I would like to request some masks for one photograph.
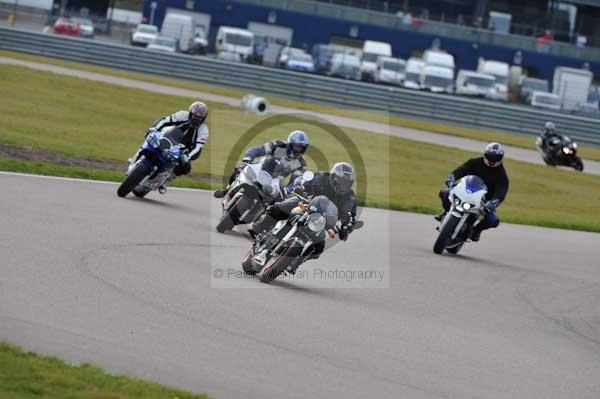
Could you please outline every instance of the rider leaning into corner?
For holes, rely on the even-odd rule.
[[[279,140],[273,140],[259,146],[251,148],[247,151],[242,159],[242,164],[247,164],[252,162],[257,158],[265,156],[272,156],[278,159],[281,163],[284,171],[283,176],[292,175],[289,186],[291,186],[294,180],[302,174],[306,167],[306,163],[304,155],[309,145],[309,139],[307,134],[300,130],[295,130],[290,133],[288,137],[287,142]],[[223,198],[227,192],[231,184],[237,177],[240,172],[241,168],[237,167],[233,170],[227,187],[223,189],[219,189],[214,192],[214,198]]]
[[[541,135],[544,145],[551,150],[556,151],[560,147],[560,143],[554,144],[553,143],[552,139],[556,138],[560,139],[561,137],[556,131],[556,125],[552,122],[546,122],[542,131],[542,135]]]
[[[146,136],[153,131],[163,132],[166,128],[174,126],[184,131],[182,143],[185,147],[183,151],[184,153],[180,160],[179,164],[173,171],[175,176],[187,175],[191,170],[191,161],[195,160],[199,157],[209,135],[208,128],[205,123],[208,113],[208,108],[206,104],[200,101],[196,101],[190,105],[188,111],[182,110],[166,116],[156,121],[151,128],[147,131]],[[135,162],[139,155],[139,151],[130,161]]]
[[[316,172],[312,180],[304,182],[303,179],[299,179],[294,190],[297,191],[310,198],[315,196],[324,195],[336,205],[338,209],[338,218],[341,223],[341,227],[339,230],[339,238],[345,241],[351,232],[353,223],[356,219],[356,203],[355,194],[352,188],[355,178],[355,172],[353,167],[349,163],[343,162],[339,162],[334,165],[330,172]],[[276,221],[287,219],[294,208],[298,205],[299,201],[298,197],[292,197],[268,207],[266,213],[261,216],[253,225],[249,233],[254,236],[262,231],[269,230],[275,225]],[[324,245],[321,245],[314,256],[317,257],[324,250]]]
[[[441,221],[445,215],[450,210],[451,204],[449,198],[449,191],[453,187],[456,180],[468,175],[475,175],[480,177],[485,183],[488,190],[484,204],[485,218],[475,226],[471,238],[472,241],[479,241],[482,230],[498,227],[500,221],[496,213],[496,209],[504,200],[508,192],[509,182],[503,163],[504,151],[502,145],[498,143],[491,143],[486,147],[483,157],[472,158],[457,168],[450,174],[445,182],[447,189],[441,190],[439,194],[445,211],[436,216],[436,220]]]

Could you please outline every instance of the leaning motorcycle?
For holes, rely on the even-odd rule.
[[[264,211],[267,205],[283,198],[282,182],[283,178],[280,174],[282,170],[280,162],[276,157],[264,157],[258,163],[241,164],[241,169],[236,178],[230,185],[222,201],[223,213],[216,228],[218,232],[223,233],[237,225],[251,223],[255,221]]]
[[[129,166],[124,180],[119,187],[117,191],[119,197],[124,197],[131,192],[138,197],[142,198],[152,191],[159,190],[160,194],[164,194],[167,184],[174,179],[173,171],[178,164],[183,155],[182,149],[185,147],[181,143],[184,133],[180,128],[173,127],[167,129],[162,133],[155,130],[149,132],[136,159],[132,159]]]
[[[470,175],[462,178],[457,185],[450,190],[449,195],[449,199],[451,203],[451,207],[441,222],[438,238],[435,242],[433,250],[436,254],[440,254],[445,250],[451,253],[455,254],[459,252],[465,243],[470,238],[476,223],[481,221],[485,215],[483,204],[485,196],[487,193],[487,187],[481,177]]]
[[[318,252],[318,246],[323,247],[327,238],[334,238],[337,231],[338,211],[336,205],[325,196],[316,196],[310,200],[294,193],[301,200],[288,219],[279,221],[272,230],[260,233],[255,239],[250,250],[242,262],[242,269],[249,274],[256,274],[262,283],[269,283],[285,272],[294,274],[297,268]],[[354,230],[362,227],[364,223],[360,221],[354,221],[352,226]]]
[[[577,154],[578,145],[569,136],[553,137],[548,145],[541,136],[536,138],[536,147],[542,158],[547,165],[554,166],[561,166],[572,167],[578,171],[583,171],[584,166],[581,158]]]

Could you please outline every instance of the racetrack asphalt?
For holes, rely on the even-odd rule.
[[[3,194],[0,205],[0,338],[44,354],[52,354],[73,362],[92,362],[113,372],[128,374],[224,398],[560,398],[597,399],[600,395],[600,273],[598,262],[598,234],[505,224],[484,233],[480,243],[466,245],[461,256],[434,256],[435,222],[430,216],[373,209],[361,210],[366,227],[352,234],[348,242],[333,246],[318,259],[302,266],[304,278],[284,278],[268,286],[252,278],[230,275],[229,269],[237,270],[250,244],[241,233],[219,235],[215,231],[220,203],[205,191],[171,189],[163,196],[152,193],[147,200],[116,197],[116,184],[0,173]],[[348,278],[350,270],[383,272],[384,279]],[[323,276],[317,269],[338,272]]]
[[[279,114],[300,112],[307,117],[315,117],[324,119],[340,127],[360,129],[379,134],[383,134],[417,141],[481,153],[487,143],[478,140],[430,132],[397,126],[334,115],[324,112],[310,111],[278,106],[271,106],[272,113]],[[0,57],[0,64],[13,65],[102,82],[125,87],[140,89],[162,94],[192,98],[201,98],[206,101],[221,103],[236,107],[240,107],[241,99],[168,86],[130,79],[41,63],[20,60],[8,57]],[[532,136],[532,150],[505,145],[506,157],[517,160],[537,164],[544,164],[534,145],[534,139]],[[585,168],[584,172],[600,176],[600,162],[584,160]]]

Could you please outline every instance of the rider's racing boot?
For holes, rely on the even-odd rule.
[[[441,222],[447,213],[446,211],[443,211],[439,214],[434,216],[434,219],[438,221],[439,222]]]
[[[471,235],[470,239],[474,242],[478,242],[480,239],[481,234],[482,230],[476,226],[475,226]]]
[[[224,197],[225,196],[227,192],[227,188],[223,189],[217,189],[213,194],[214,197],[219,199]]]

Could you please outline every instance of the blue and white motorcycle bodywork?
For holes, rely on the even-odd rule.
[[[159,192],[164,193],[165,188],[174,178],[173,170],[177,167],[183,155],[183,149],[186,147],[181,143],[184,133],[180,128],[172,127],[163,132],[155,131],[150,131],[147,136],[137,156],[131,160],[126,173],[126,177],[119,187],[117,192],[120,197],[124,197],[130,192],[139,197],[143,197],[151,191],[159,190]]]
[[[483,204],[487,191],[487,187],[481,177],[470,175],[461,179],[457,185],[450,190],[449,194],[449,198],[451,205],[450,209],[443,219],[438,229],[439,235],[434,245],[433,249],[435,253],[440,254],[445,250],[454,254],[458,253],[464,244],[470,238],[474,225],[482,220],[484,216],[484,209]]]

